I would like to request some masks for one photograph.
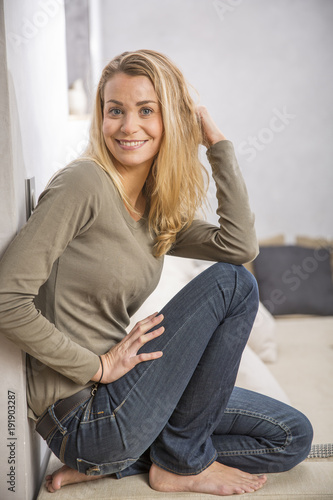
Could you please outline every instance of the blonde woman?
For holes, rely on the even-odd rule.
[[[239,362],[257,311],[258,295],[255,280],[241,265],[256,256],[257,250],[253,216],[250,210],[246,189],[234,155],[232,144],[224,137],[204,107],[195,107],[182,74],[168,58],[154,51],[141,50],[122,54],[111,61],[104,70],[98,87],[89,146],[83,157],[58,173],[42,194],[33,215],[9,248],[1,262],[1,281],[0,324],[2,332],[28,354],[28,401],[30,417],[36,420],[36,428],[65,466],[45,479],[50,493],[67,484],[98,479],[114,473],[118,477],[149,471],[150,487],[160,491],[188,491],[225,495],[256,491],[264,485],[266,478],[262,473],[284,471],[294,466],[308,455],[313,431],[306,417],[290,407],[266,397],[234,387]],[[141,321],[126,335],[129,319],[158,284],[165,253],[217,262],[187,285],[162,310]],[[204,199],[204,170],[198,159],[199,143],[205,144],[217,191],[219,228],[197,219],[194,215]]]

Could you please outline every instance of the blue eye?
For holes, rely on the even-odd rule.
[[[123,112],[118,108],[111,108],[109,111],[109,113],[113,116],[118,116]]]
[[[141,111],[142,115],[147,116],[148,116],[154,111],[149,108],[143,108]]]

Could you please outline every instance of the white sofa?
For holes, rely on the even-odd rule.
[[[304,317],[286,316],[275,320],[261,304],[247,347],[244,352],[237,380],[237,385],[266,394],[291,404],[306,414],[314,426],[314,443],[319,444],[333,443],[333,317]],[[263,499],[297,499],[316,500],[333,498],[333,457],[308,459],[289,472],[278,474],[270,474],[264,488],[253,494],[244,494],[242,498],[259,497]],[[117,480],[111,477],[87,483],[67,486],[55,494],[57,499],[70,500],[82,499],[115,500],[147,500],[182,499],[205,500],[216,498],[217,496],[185,493],[172,493],[168,494],[155,492],[149,487],[146,474]],[[210,264],[171,257],[167,257],[160,284],[156,290],[132,320],[132,324],[152,312],[159,309],[186,283]],[[62,464],[52,455],[47,472],[51,472]],[[39,493],[38,500],[50,498],[43,485]]]

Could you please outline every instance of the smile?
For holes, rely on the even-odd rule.
[[[128,149],[126,150],[133,149],[137,149],[143,146],[147,141],[148,140],[136,141],[130,141],[120,140],[116,139],[116,141],[120,146],[123,149]]]

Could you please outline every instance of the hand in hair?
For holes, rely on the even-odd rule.
[[[161,327],[148,333],[147,332],[159,324],[163,319],[163,315],[155,313],[137,323],[128,335],[122,339],[119,343],[114,346],[105,354],[100,357],[103,364],[103,373],[101,365],[98,371],[91,380],[96,382],[98,381],[107,384],[119,379],[137,365],[142,362],[160,358],[164,354],[160,351],[136,354],[140,348],[150,341],[159,336],[164,332],[164,327]]]
[[[226,140],[225,136],[221,132],[216,124],[213,120],[205,106],[199,105],[201,106],[197,106],[196,111],[198,119],[200,122],[202,131],[203,141],[203,145],[208,148],[218,142],[222,140]]]

